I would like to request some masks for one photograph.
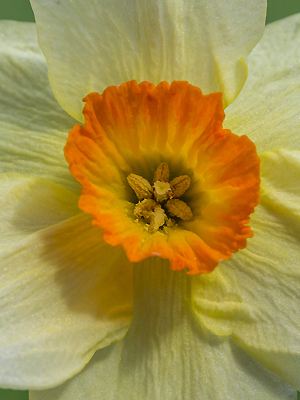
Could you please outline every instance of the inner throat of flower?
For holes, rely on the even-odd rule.
[[[167,163],[162,162],[155,170],[152,182],[139,175],[132,173],[127,176],[127,180],[129,185],[134,192],[137,198],[137,202],[133,212],[137,222],[144,222],[146,230],[151,233],[155,233],[159,230],[167,232],[168,228],[176,225],[182,221],[190,221],[193,217],[193,212],[187,203],[181,198],[189,188],[191,183],[191,178],[187,175],[180,175],[171,180],[169,167]]]

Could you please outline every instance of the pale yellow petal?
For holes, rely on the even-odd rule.
[[[1,222],[0,227],[0,247],[4,249],[14,243],[37,231],[58,223],[79,213],[77,205],[78,201],[78,196],[72,191],[62,186],[42,178],[36,177],[28,177],[12,173],[2,174],[0,176],[0,218]]]
[[[300,148],[300,56],[300,13],[282,20],[267,25],[263,38],[251,54],[249,58],[249,75],[248,80],[238,98],[227,108],[225,125],[236,133],[247,134],[256,144],[259,151],[271,150],[283,147],[289,149]]]
[[[51,93],[47,76],[47,67],[44,59],[38,47],[36,37],[35,24],[10,21],[0,21],[0,172],[10,171],[45,177],[68,186],[75,186],[74,180],[70,176],[64,157],[63,150],[68,131],[75,123],[59,106]]]
[[[126,337],[120,342],[96,353],[90,364],[76,378],[53,390],[30,393],[30,400],[72,400],[76,399],[135,400],[222,400],[227,399],[240,400],[281,400],[296,399],[295,391],[283,384],[273,375],[260,366],[228,340],[221,340],[217,337],[205,335],[195,323],[190,306],[190,277],[183,273],[173,272],[161,262],[153,260],[135,267],[135,307],[133,323]]]
[[[264,27],[266,7],[266,0],[229,0],[225,1],[211,0],[143,0],[139,1],[107,0],[91,0],[87,2],[79,0],[50,1],[46,0],[31,0],[37,24],[41,46],[48,61],[51,85],[61,106],[75,118],[81,119],[82,98],[91,91],[101,91],[109,85],[116,85],[129,80],[148,80],[157,83],[163,80],[187,80],[199,87],[205,92],[223,91],[226,104],[230,103],[241,89],[247,74],[246,57],[262,35]]]
[[[0,261],[1,280],[0,289],[0,387],[25,388],[41,389],[56,386],[80,371],[90,359],[96,350],[108,345],[124,336],[129,323],[131,311],[131,267],[121,250],[109,246],[103,243],[100,230],[92,226],[89,218],[81,214],[73,215],[76,211],[73,193],[44,179],[16,177],[12,176],[0,179],[1,200],[1,242]],[[5,205],[6,214],[2,209]]]
[[[263,182],[262,189],[262,201],[276,213],[286,219],[286,224],[288,224],[291,229],[297,229],[297,225],[300,234],[300,225],[299,227],[300,218],[300,145],[298,150],[280,150],[276,152],[267,152],[261,155],[262,167],[262,176]]]
[[[193,296],[195,309],[200,325],[210,332],[222,337],[232,336],[233,341],[266,367],[299,390],[300,386],[300,276],[300,245],[299,212],[300,194],[299,187],[300,165],[299,152],[279,151],[262,155],[262,182],[261,205],[257,207],[251,221],[254,231],[254,237],[249,239],[247,248],[239,252],[230,260],[222,264],[212,274],[194,279]]]

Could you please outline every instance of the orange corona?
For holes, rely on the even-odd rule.
[[[222,128],[224,116],[221,93],[203,95],[200,89],[186,82],[161,83],[157,85],[148,82],[138,83],[131,81],[118,86],[107,88],[102,94],[92,93],[86,96],[84,111],[85,122],[83,126],[77,125],[71,130],[65,149],[65,155],[73,175],[83,185],[78,207],[93,216],[94,224],[102,228],[104,240],[112,245],[122,245],[130,261],[137,262],[152,256],[158,256],[169,260],[171,268],[175,270],[187,269],[188,273],[193,274],[209,272],[221,261],[229,258],[233,252],[245,247],[247,238],[251,236],[249,218],[259,199],[259,161],[254,144],[245,136],[238,136]],[[168,168],[168,175],[159,177],[163,167]],[[183,190],[175,188],[176,182],[185,185]]]

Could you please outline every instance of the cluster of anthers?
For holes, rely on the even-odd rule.
[[[191,180],[188,175],[183,175],[176,177],[170,181],[169,179],[170,175],[169,167],[167,163],[163,162],[155,170],[152,184],[146,179],[141,176],[132,173],[128,175],[127,179],[128,183],[135,193],[138,200],[133,212],[137,222],[144,222],[146,230],[151,233],[155,233],[159,230],[164,230],[175,225],[180,221],[187,221],[193,219],[193,214],[191,208],[179,197],[183,196],[190,186]]]

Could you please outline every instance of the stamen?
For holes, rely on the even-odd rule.
[[[154,194],[156,201],[160,203],[170,198],[171,194],[171,187],[169,182],[154,181]]]
[[[160,227],[164,225],[166,220],[167,220],[167,217],[164,210],[162,209],[160,205],[157,205],[154,210],[152,214],[150,219],[149,232],[153,233],[159,230]]]
[[[134,210],[134,214],[138,219],[142,219],[148,224],[147,228],[149,232],[153,233],[157,231],[160,227],[164,225],[167,219],[167,216],[164,211],[159,204],[157,204],[155,200],[151,199],[145,199],[136,205]]]
[[[169,181],[169,168],[167,163],[164,162],[160,164],[155,171],[153,181],[156,182],[156,181],[167,182]]]
[[[187,221],[191,219],[192,219],[193,215],[191,208],[183,201],[178,199],[172,199],[167,201],[166,206],[166,207],[170,214],[183,220],[183,221]]]
[[[145,223],[145,229],[151,233],[155,233],[161,228],[166,227],[170,228],[176,225],[177,220],[187,221],[193,218],[193,214],[191,208],[183,201],[178,199],[187,191],[191,183],[191,178],[187,175],[178,176],[169,183],[169,167],[167,163],[163,162],[156,169],[154,174],[153,185],[147,180],[141,176],[132,173],[128,175],[127,180],[130,186],[135,193],[139,201],[135,206],[133,213],[137,220]]]
[[[188,189],[190,187],[191,181],[190,177],[187,175],[183,175],[175,178],[170,182],[170,184],[172,191],[172,197],[170,198],[178,198],[182,196]]]
[[[150,184],[146,179],[141,176],[132,173],[128,175],[127,180],[130,186],[134,191],[139,200],[141,200],[154,197],[153,196],[153,190]]]
[[[134,211],[134,215],[138,218],[143,218],[148,222],[150,222],[150,218],[151,214],[155,208],[157,204],[155,200],[151,199],[144,199],[144,200],[136,204]]]

